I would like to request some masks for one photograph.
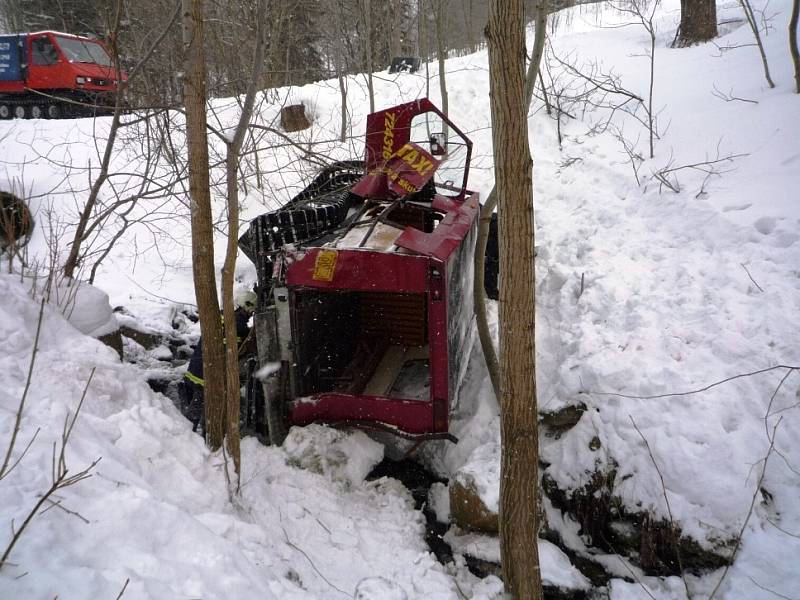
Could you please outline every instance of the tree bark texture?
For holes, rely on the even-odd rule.
[[[500,535],[502,568],[506,590],[517,600],[542,599],[537,540],[538,439],[535,376],[534,308],[534,253],[532,161],[528,144],[525,87],[524,9],[522,0],[491,0],[486,34],[488,42],[490,69],[490,93],[496,188],[499,204],[500,269],[500,298],[501,434],[502,446],[500,492]]]
[[[193,277],[202,333],[205,412],[207,442],[211,448],[216,449],[222,445],[224,429],[225,361],[215,273],[211,201],[208,172],[209,164],[206,126],[205,77],[203,42],[203,0],[184,0],[183,22],[186,63],[183,94],[185,102],[191,215]]]
[[[486,310],[485,295],[485,281],[484,274],[487,243],[491,218],[497,204],[496,188],[494,186],[485,200],[480,216],[474,260],[474,269],[475,277],[473,294],[474,308],[480,341],[496,398],[500,399],[500,377],[499,364],[491,336]],[[545,45],[548,8],[548,0],[539,0],[534,7],[535,37],[532,53],[525,76],[525,111],[529,111]]]
[[[794,73],[796,84],[796,92],[800,95],[800,51],[798,51],[798,20],[800,20],[800,0],[794,0],[789,26],[789,33],[790,53],[792,57],[794,68]]]
[[[718,36],[716,10],[716,0],[681,0],[681,16],[677,46],[684,47],[710,40]]]

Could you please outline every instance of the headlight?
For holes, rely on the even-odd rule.
[[[89,78],[81,76],[77,76],[76,79],[76,83],[80,85],[87,83],[91,83],[91,78]]]

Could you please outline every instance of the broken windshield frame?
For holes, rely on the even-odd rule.
[[[436,107],[432,109],[416,114],[411,121],[410,128],[410,140],[428,151],[441,161],[433,177],[437,193],[448,198],[458,198],[463,199],[466,193],[470,158],[471,158],[471,141],[457,128]]]
[[[112,67],[113,63],[111,58],[105,49],[100,43],[59,36],[55,36],[59,46],[67,60],[71,63],[88,63],[95,64],[106,67]]]

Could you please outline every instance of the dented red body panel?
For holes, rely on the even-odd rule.
[[[350,422],[363,425],[380,424],[412,435],[443,434],[448,433],[450,409],[455,400],[458,374],[451,371],[469,357],[461,356],[452,361],[451,352],[463,352],[466,339],[457,337],[458,346],[451,348],[452,335],[447,331],[452,321],[462,321],[461,315],[449,319],[454,302],[472,304],[471,277],[463,268],[465,254],[467,259],[466,271],[470,271],[474,240],[468,240],[470,232],[475,233],[479,212],[478,194],[473,194],[463,201],[452,201],[438,196],[432,205],[446,215],[433,232],[426,233],[408,226],[396,241],[397,245],[415,254],[392,253],[360,249],[338,249],[333,275],[330,281],[314,279],[315,267],[322,248],[311,248],[292,254],[285,275],[289,290],[311,289],[405,293],[421,293],[425,295],[427,308],[430,380],[430,396],[425,402],[370,395],[351,395],[334,392],[319,393],[295,402],[290,413],[291,424],[302,425],[317,422]]]

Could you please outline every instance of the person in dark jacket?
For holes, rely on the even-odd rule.
[[[184,376],[184,413],[193,424],[193,431],[197,431],[198,427],[202,424],[201,433],[205,432],[204,409],[203,349],[202,334],[190,359],[187,370]],[[248,291],[240,294],[235,298],[236,309],[235,313],[237,342],[240,346],[248,336],[250,330],[248,324],[250,317],[255,310],[256,294]]]

